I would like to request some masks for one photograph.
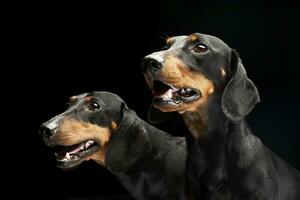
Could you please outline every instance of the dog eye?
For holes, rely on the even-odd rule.
[[[96,111],[100,109],[100,106],[97,102],[93,101],[89,104],[88,109],[91,111]]]
[[[199,53],[203,53],[207,51],[207,49],[206,45],[205,45],[201,43],[201,44],[196,45],[193,49],[195,51],[193,52]]]

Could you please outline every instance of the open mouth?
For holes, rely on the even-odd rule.
[[[179,105],[182,103],[188,103],[196,100],[200,98],[202,93],[198,90],[193,88],[177,88],[173,86],[156,80],[153,83],[152,93],[154,97],[154,102],[157,104],[168,104]]]
[[[84,161],[86,157],[91,155],[98,150],[100,146],[94,141],[93,140],[89,140],[78,144],[77,144],[70,146],[59,146],[55,148],[55,154],[57,162],[57,167],[67,169],[76,167]]]

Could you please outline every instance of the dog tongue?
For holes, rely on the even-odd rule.
[[[66,157],[67,156],[69,156],[66,154],[73,154],[79,152],[82,148],[84,144],[84,143],[82,144],[69,147],[67,147],[64,149],[56,153],[55,154],[58,159],[62,159]]]
[[[159,97],[165,99],[171,99],[172,97],[172,89],[171,88],[169,89],[163,93],[161,94],[156,95],[156,97]]]
[[[74,149],[71,151],[68,152],[71,154],[73,154],[78,152],[84,148],[85,143],[84,143],[80,145],[79,145]]]
[[[173,93],[177,92],[179,89],[175,88],[169,88],[169,89],[163,92],[158,93],[154,93],[154,96],[157,97],[164,99],[171,99],[173,95]]]
[[[157,97],[162,98],[170,99],[172,97],[172,93],[176,92],[177,91],[179,90],[176,88],[159,81],[154,81],[153,84],[153,86],[152,90],[153,96]]]

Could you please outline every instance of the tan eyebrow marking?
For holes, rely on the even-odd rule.
[[[174,37],[168,37],[166,40],[167,44],[172,44],[170,43],[174,42]]]
[[[77,96],[71,96],[69,99],[70,103],[71,102],[77,99]]]
[[[199,39],[198,37],[194,35],[190,35],[188,38],[188,40],[193,41],[195,41]]]
[[[91,96],[87,96],[83,99],[88,102],[92,100],[93,97]]]
[[[223,78],[226,74],[225,70],[223,69],[225,68],[221,68],[221,76],[223,76]]]

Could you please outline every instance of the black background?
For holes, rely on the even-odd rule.
[[[146,113],[151,100],[151,93],[147,87],[140,69],[141,58],[146,55],[162,47],[166,36],[189,34],[196,32],[206,33],[219,37],[239,52],[250,78],[254,81],[260,92],[261,102],[248,117],[253,132],[262,139],[265,144],[295,167],[300,169],[299,124],[300,103],[299,88],[299,47],[296,43],[299,39],[297,27],[299,23],[298,5],[285,2],[272,4],[262,1],[248,4],[232,1],[215,3],[206,1],[169,1],[161,1],[122,3],[112,2],[94,5],[72,3],[66,4],[51,4],[13,5],[5,20],[12,19],[7,28],[9,46],[5,52],[11,55],[7,69],[11,72],[13,85],[6,81],[3,85],[6,89],[10,86],[6,99],[15,99],[14,103],[8,103],[3,105],[10,110],[9,121],[14,123],[9,133],[17,147],[10,150],[9,161],[5,162],[9,169],[9,185],[16,189],[11,195],[19,195],[44,199],[69,199],[77,197],[88,197],[127,194],[126,190],[119,184],[115,177],[105,169],[92,162],[85,163],[75,170],[66,172],[56,168],[54,156],[42,142],[37,130],[40,124],[64,110],[69,96],[90,91],[109,91],[120,95],[142,118],[146,119]],[[181,135],[184,125],[180,119],[158,126],[174,134]]]

